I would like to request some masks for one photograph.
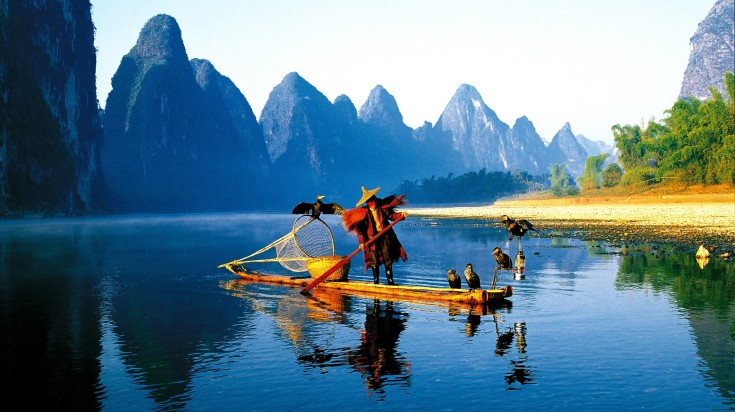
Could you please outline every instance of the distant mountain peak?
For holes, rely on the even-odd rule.
[[[718,0],[704,19],[700,22],[696,31],[690,40],[691,51],[689,61],[683,77],[679,98],[685,98],[691,96],[702,100],[712,97],[707,87],[714,86],[724,93],[724,72],[735,72],[735,0]]]
[[[472,104],[475,109],[480,109],[484,104],[483,100],[478,90],[473,86],[466,84],[461,84],[458,88],[453,96],[450,100],[448,106],[459,101],[467,102]]]
[[[206,90],[214,76],[219,74],[210,61],[203,59],[191,59],[191,64],[195,74],[197,82],[204,89]]]
[[[347,95],[341,94],[334,99],[333,105],[337,114],[337,116],[341,116],[341,120],[350,123],[354,123],[357,118],[357,111],[351,99]]]
[[[289,72],[283,79],[280,84],[273,88],[271,93],[271,97],[275,97],[276,95],[280,95],[289,99],[297,98],[300,100],[317,100],[319,105],[320,104],[330,103],[326,97],[315,87],[296,72]]]
[[[470,97],[480,97],[480,93],[479,92],[474,86],[467,84],[461,84],[455,93],[455,95],[470,95]]]
[[[572,131],[570,124],[567,122],[554,136],[548,146],[550,154],[551,164],[558,163],[564,163],[567,167],[567,171],[571,174],[576,177],[580,175],[588,156],[587,150],[581,145]]]
[[[532,131],[533,133],[537,133],[533,124],[526,116],[522,116],[517,119],[516,120],[512,128],[514,130],[520,131],[521,130]]]
[[[185,49],[180,28],[176,20],[171,16],[164,14],[160,14],[150,18],[141,31],[134,49],[137,56],[142,59],[159,60],[174,60],[183,58],[187,61]]]
[[[381,85],[377,85],[370,92],[367,99],[360,109],[357,116],[361,120],[369,125],[375,126],[392,135],[396,136],[410,136],[410,129],[403,121],[403,116],[394,97]]]
[[[284,77],[281,83],[281,85],[292,85],[296,84],[300,82],[305,82],[305,79],[298,74],[298,72],[291,72],[284,76]]]
[[[366,101],[361,107],[359,111],[358,117],[366,123],[389,127],[405,126],[401,112],[395,99],[382,85],[376,85],[371,91]]]

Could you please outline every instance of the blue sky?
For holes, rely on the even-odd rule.
[[[134,46],[141,29],[150,18],[163,12],[177,19],[189,58],[209,59],[220,73],[230,78],[246,97],[258,119],[272,89],[290,72],[297,72],[332,101],[341,94],[347,95],[359,110],[371,90],[379,84],[395,97],[406,124],[414,129],[427,120],[434,124],[461,83],[476,87],[486,103],[510,127],[518,117],[525,115],[533,122],[540,136],[548,141],[568,121],[574,133],[612,143],[612,124],[638,124],[651,118],[660,119],[677,98],[690,53],[689,40],[716,0],[541,0],[511,1],[489,0],[376,0],[364,1],[332,0],[211,0],[130,0],[124,1],[92,0],[92,16],[96,29],[98,99],[103,108],[111,87],[110,81],[123,56]]]

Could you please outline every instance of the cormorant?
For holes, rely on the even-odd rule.
[[[295,206],[291,213],[296,214],[309,214],[310,211],[312,217],[317,218],[323,213],[326,214],[336,214],[341,215],[345,210],[343,207],[336,203],[323,203],[321,199],[325,197],[322,195],[318,195],[315,203],[302,202]]]
[[[459,276],[454,269],[449,269],[448,272],[447,277],[450,288],[456,289],[460,289],[461,287],[461,281]]]
[[[509,255],[503,253],[499,247],[494,247],[493,253],[495,260],[499,268],[505,270],[512,270],[512,261]]]
[[[536,231],[531,223],[524,219],[515,220],[510,218],[506,215],[502,215],[502,219],[505,225],[506,230],[511,233],[511,237],[516,236],[521,237],[525,235],[528,230]]]
[[[472,289],[480,289],[480,279],[478,275],[473,271],[472,264],[468,263],[466,266],[464,273],[465,279],[469,288]]]

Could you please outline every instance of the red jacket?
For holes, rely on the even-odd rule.
[[[404,261],[408,258],[404,249],[392,228],[362,251],[365,264],[365,269],[367,269],[372,261],[370,251],[374,250],[378,250],[378,264],[385,263],[388,257],[391,262],[395,262],[400,258]],[[378,233],[373,216],[370,212],[367,206],[352,209],[343,213],[342,218],[344,227],[348,232],[352,232],[357,235],[359,243],[363,244]],[[402,213],[394,211],[394,208],[399,205],[406,204],[403,199],[406,195],[397,196],[390,196],[384,199],[378,198],[376,212],[383,228],[387,227],[392,220],[396,220],[402,217]],[[382,250],[384,243],[387,247],[389,257],[383,256]]]

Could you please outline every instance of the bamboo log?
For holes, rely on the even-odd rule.
[[[513,295],[512,287],[508,286],[498,289],[485,290],[481,289],[473,290],[429,287],[425,286],[402,286],[374,284],[370,282],[350,281],[337,281],[333,282],[325,282],[321,284],[322,289],[336,290],[371,297],[382,297],[400,300],[432,301],[455,302],[473,304],[481,304],[504,299]],[[309,278],[300,278],[278,275],[269,275],[257,273],[248,273],[240,271],[235,266],[227,266],[229,270],[241,278],[250,281],[264,283],[277,284],[294,287],[303,287],[313,280]]]

